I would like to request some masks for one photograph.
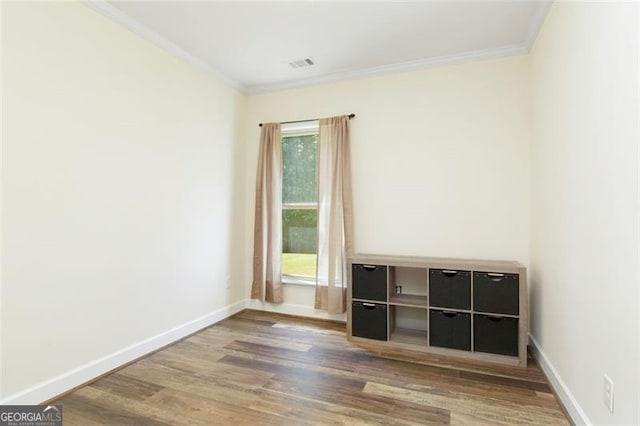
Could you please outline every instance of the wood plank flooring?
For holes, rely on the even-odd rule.
[[[356,345],[346,340],[344,324],[291,317],[263,312],[246,310],[162,350],[146,357],[54,401],[62,405],[65,425],[365,425],[514,425],[518,424],[561,425],[569,424],[538,366],[530,359],[528,368],[507,367],[459,360],[403,350],[378,353],[364,345]]]

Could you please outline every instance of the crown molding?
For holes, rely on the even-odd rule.
[[[82,3],[100,14],[121,25],[170,54],[185,61],[195,67],[211,74],[225,84],[243,93],[247,93],[244,85],[238,81],[231,78],[218,71],[202,60],[191,54],[179,46],[168,40],[135,19],[129,16],[110,4],[105,0],[82,0]]]
[[[403,73],[440,66],[492,59],[511,56],[523,55],[528,53],[528,47],[523,43],[504,47],[462,53],[399,63],[357,70],[348,70],[306,79],[269,84],[252,85],[246,86],[246,94],[259,94],[303,87],[356,79]]]
[[[246,85],[246,94],[259,94],[304,87],[318,85],[347,80],[372,77],[405,72],[415,71],[434,67],[501,58],[511,56],[524,55],[529,53],[535,41],[553,2],[552,0],[543,0],[536,3],[537,7],[526,36],[522,43],[496,48],[466,52],[387,65],[358,70],[347,70],[311,78],[268,84]]]
[[[546,0],[537,3],[538,7],[534,14],[534,16],[532,20],[526,37],[524,43],[527,49],[528,54],[532,48],[549,11],[553,3],[553,0]]]
[[[95,11],[123,26],[171,54],[202,70],[211,74],[227,85],[245,94],[260,94],[337,82],[413,71],[441,66],[493,59],[511,56],[524,55],[529,53],[534,43],[551,6],[553,2],[546,0],[537,2],[537,8],[526,36],[522,43],[502,47],[422,59],[362,69],[350,69],[310,78],[273,83],[246,85],[223,74],[206,63],[121,11],[104,0],[82,0],[83,3]]]

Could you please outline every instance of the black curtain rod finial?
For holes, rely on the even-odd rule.
[[[302,122],[309,121],[313,121],[318,120],[320,119],[309,119],[307,120],[300,120],[294,121],[282,122],[279,124],[286,124]],[[356,115],[353,113],[352,113],[348,115],[348,118],[351,119],[355,117]],[[263,123],[259,123],[259,127],[263,127]]]

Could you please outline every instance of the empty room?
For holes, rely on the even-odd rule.
[[[96,1],[1,1],[0,370],[0,425],[323,425],[327,424],[462,425],[640,425],[640,4],[636,2],[527,1]]]

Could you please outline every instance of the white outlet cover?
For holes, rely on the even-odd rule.
[[[612,380],[609,376],[605,374],[604,377],[604,390],[603,394],[604,396],[604,402],[610,412],[613,413],[614,409],[614,385]]]

